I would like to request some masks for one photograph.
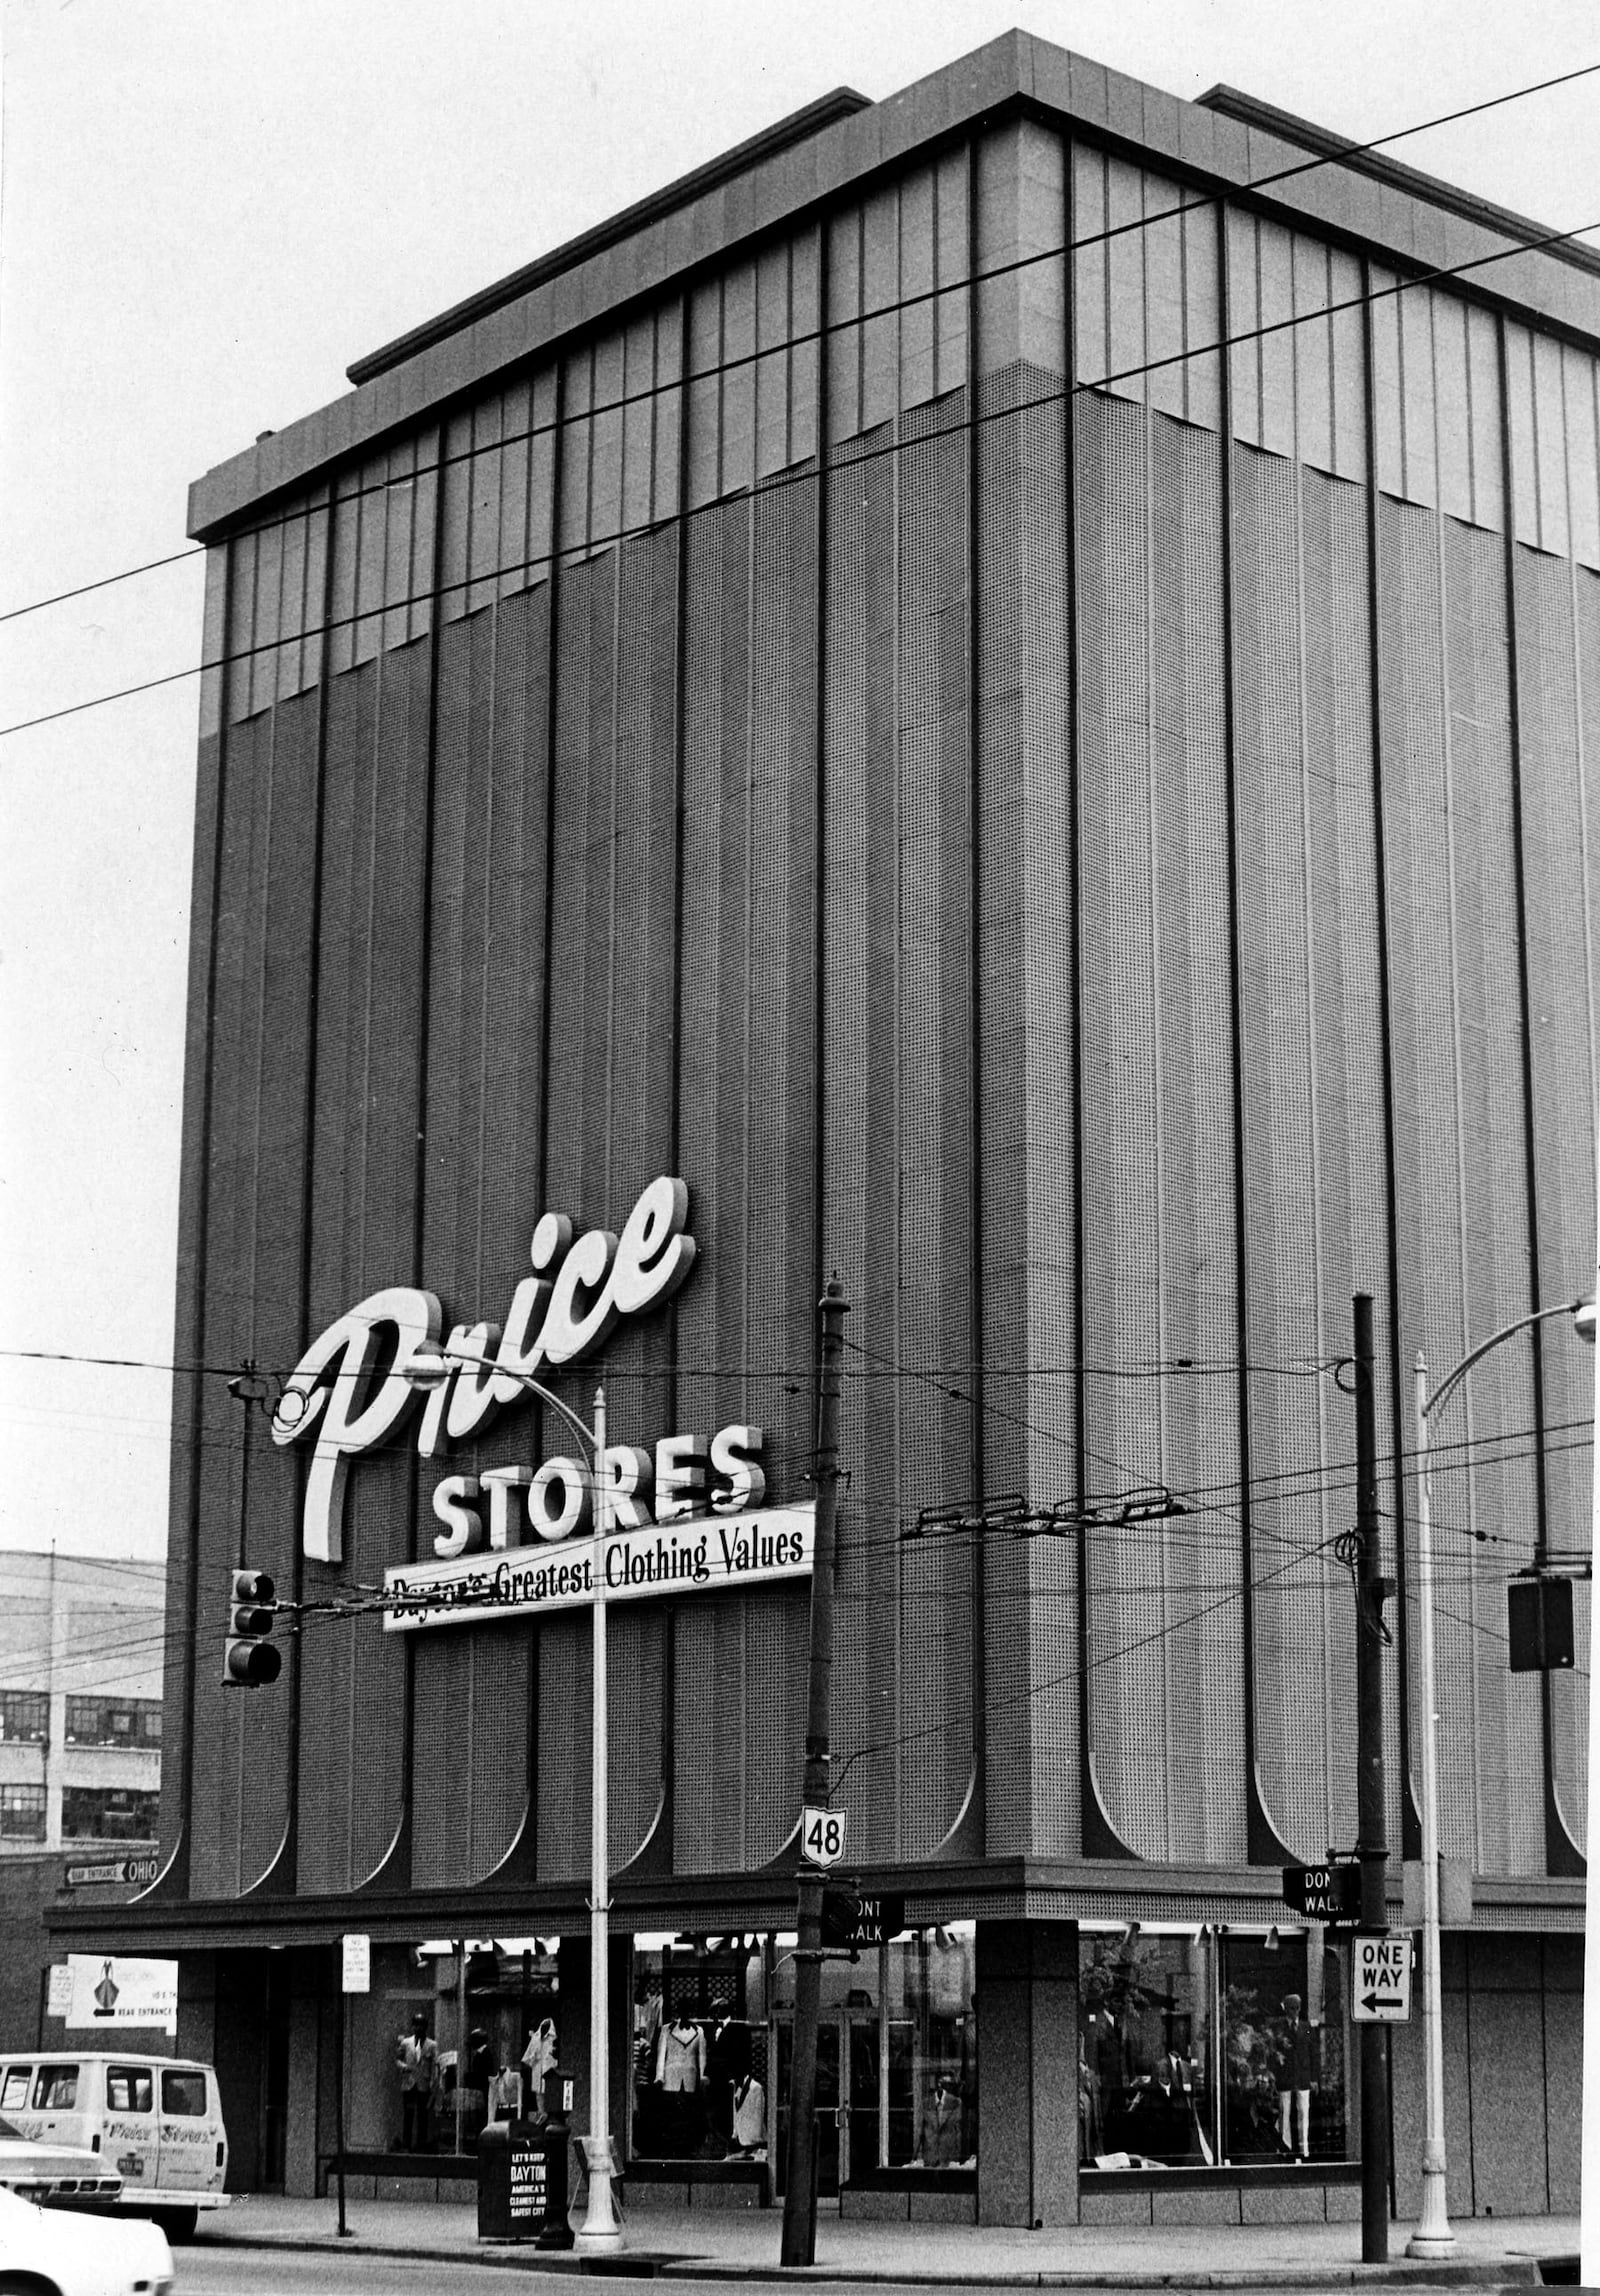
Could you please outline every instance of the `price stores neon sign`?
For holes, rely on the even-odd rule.
[[[442,1309],[436,1294],[392,1286],[367,1297],[326,1329],[300,1358],[273,1416],[274,1442],[312,1447],[302,1515],[303,1552],[315,1561],[341,1561],[346,1478],[351,1461],[389,1442],[414,1414],[418,1454],[427,1459],[479,1434],[502,1407],[527,1399],[527,1376],[545,1376],[592,1356],[622,1323],[670,1300],[691,1272],[698,1247],[687,1232],[688,1190],[680,1178],[659,1177],[642,1190],[619,1236],[598,1228],[577,1237],[567,1216],[546,1212],[533,1230],[530,1273],[517,1284],[504,1324],[455,1325],[441,1350]],[[592,1568],[604,1569],[608,1594],[627,1596],[802,1574],[811,1568],[812,1507],[764,1509],[763,1430],[743,1423],[721,1428],[706,1447],[694,1434],[668,1434],[649,1451],[630,1444],[608,1446],[602,1462],[608,1532],[603,1558],[565,1559],[550,1550],[593,1527],[594,1476],[583,1461],[558,1455],[536,1469],[514,1464],[443,1478],[433,1496],[435,1562],[389,1571],[390,1591],[405,1597],[385,1619],[395,1629],[558,1607],[592,1599]]]

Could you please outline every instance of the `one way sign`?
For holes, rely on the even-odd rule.
[[[1409,1932],[1385,1937],[1358,1935],[1354,1940],[1351,2016],[1354,2021],[1406,2022],[1410,2019],[1412,1940]]]

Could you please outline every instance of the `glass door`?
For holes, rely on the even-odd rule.
[[[840,2183],[842,2128],[845,2112],[841,2074],[851,2061],[843,2042],[843,2020],[836,2014],[825,2013],[819,2023],[816,2098],[817,2188],[820,2196],[837,2197]],[[782,2193],[786,2184],[789,2136],[789,2099],[792,2075],[793,2023],[789,2017],[777,2022],[777,2158],[773,2165],[775,2191]]]

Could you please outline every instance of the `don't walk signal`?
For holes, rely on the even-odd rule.
[[[277,1680],[282,1670],[283,1653],[270,1639],[277,1611],[274,1580],[267,1573],[246,1568],[232,1572],[228,1628],[225,1646],[223,1683],[227,1686],[264,1686]]]

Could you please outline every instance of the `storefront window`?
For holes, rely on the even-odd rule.
[[[470,1941],[464,1954],[458,1941],[424,1941],[374,1980],[373,1991],[350,1999],[352,2080],[350,2111],[352,2149],[445,2154],[474,2151],[486,2122],[535,2113],[541,2105],[543,2074],[556,2063],[559,2002],[556,1950],[552,1940]]]
[[[1347,2158],[1348,2045],[1343,1954],[1320,1930],[1247,1932],[1230,1929],[1156,1931],[1133,1923],[1080,1932],[1079,2161],[1105,2170],[1165,2166],[1262,2165]]]
[[[1084,1932],[1080,1950],[1080,2051],[1079,2084],[1080,2159],[1101,2166],[1213,2164],[1216,2157],[1213,2133],[1214,2055],[1207,1942],[1193,1934],[1154,1934],[1133,1924],[1106,1937]]]
[[[768,2157],[769,2036],[765,2009],[770,1943],[756,1936],[736,1935],[698,1939],[651,1937],[635,1940],[633,1999],[633,2156],[644,2159]]]
[[[884,2168],[956,2169],[975,2165],[978,2139],[974,1929],[968,1924],[924,1931],[823,1965],[817,2077],[819,2189],[829,2195]],[[795,1987],[794,1936],[640,1937],[635,1945],[632,2157],[641,2159],[772,2160],[774,2189],[781,2192],[786,2162]]]
[[[1233,2162],[1344,2159],[1348,2151],[1344,1950],[1324,1942],[1327,1933],[1320,1931],[1269,1931],[1265,1937],[1230,1931],[1218,1937],[1222,2018],[1226,2050],[1225,2140]]]

